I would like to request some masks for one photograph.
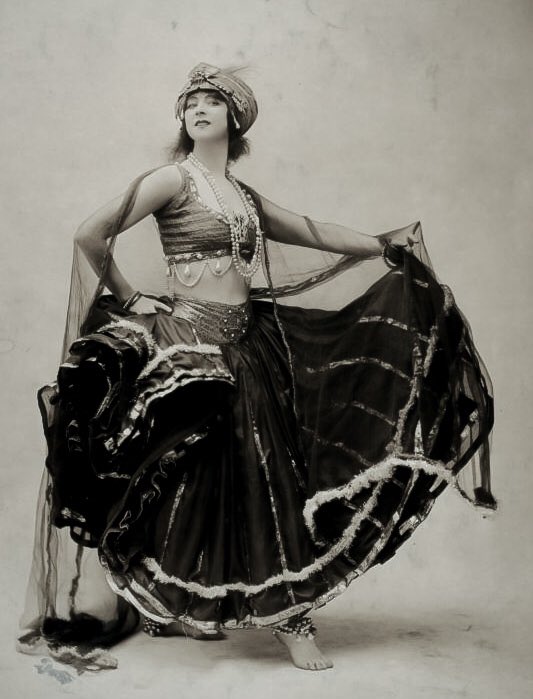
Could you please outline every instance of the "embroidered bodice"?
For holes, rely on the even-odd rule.
[[[231,255],[230,225],[223,215],[205,204],[198,193],[193,177],[186,168],[178,165],[183,177],[182,187],[167,204],[154,213],[159,231],[164,254],[168,261],[179,263]],[[256,232],[254,224],[250,221],[245,229],[246,233],[240,243],[240,251],[244,257],[253,253]],[[252,207],[254,202],[249,198]]]

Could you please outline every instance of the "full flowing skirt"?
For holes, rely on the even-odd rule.
[[[203,630],[270,625],[328,602],[371,566],[389,559],[425,517],[437,497],[485,442],[492,425],[492,398],[466,324],[449,293],[423,265],[413,261],[413,279],[393,269],[363,295],[336,312],[254,301],[235,308],[211,303],[181,303],[195,314],[180,312],[178,300],[174,315],[158,314],[127,317],[111,297],[102,297],[81,338],[73,344],[69,360],[60,369],[58,382],[41,390],[40,399],[49,451],[47,465],[53,481],[52,514],[55,527],[69,527],[72,538],[83,546],[96,548],[110,587],[148,617],[163,623],[181,619]],[[480,504],[493,505],[489,482],[478,483],[474,496]]]

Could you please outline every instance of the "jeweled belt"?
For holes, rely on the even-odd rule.
[[[182,296],[176,296],[173,300],[173,316],[187,320],[191,323],[198,338],[202,342],[208,342],[218,344],[236,343],[245,336],[251,321],[251,300],[236,305]]]

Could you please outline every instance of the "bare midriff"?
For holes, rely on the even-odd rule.
[[[186,167],[180,166],[183,176],[183,187],[169,203],[155,214],[168,267],[168,292],[170,297],[184,297],[230,304],[241,304],[248,299],[250,282],[236,264],[232,251],[234,247],[230,224],[226,216],[204,202],[194,177]],[[248,217],[245,231],[241,228],[242,237],[238,239],[246,246],[248,237],[247,253],[250,257],[257,242],[255,236],[256,226]],[[244,216],[240,210],[236,215]],[[237,256],[242,260],[240,251]]]
[[[230,304],[241,304],[247,300],[249,292],[249,283],[237,271],[233,264],[223,276],[217,276],[208,269],[204,269],[206,260],[188,262],[191,278],[196,278],[203,269],[203,274],[197,283],[191,287],[181,283],[177,278],[173,276],[173,282],[175,294],[187,297]],[[218,259],[223,268],[230,263],[231,256],[223,256]],[[186,265],[182,263],[177,265],[183,275]],[[210,259],[209,263],[214,264],[216,260]]]

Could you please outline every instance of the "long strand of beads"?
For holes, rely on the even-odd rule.
[[[232,244],[232,257],[235,265],[239,273],[246,278],[251,278],[257,270],[261,262],[262,246],[262,233],[259,226],[259,221],[257,216],[250,205],[249,201],[234,177],[227,171],[227,177],[239,195],[246,211],[249,220],[252,220],[257,231],[256,244],[250,263],[246,263],[241,256],[237,254],[239,250],[238,243],[234,246]],[[234,248],[236,253],[234,255]]]
[[[219,189],[210,171],[192,153],[187,157],[190,161],[204,176],[214,193],[221,210],[223,214],[226,218],[230,226],[232,245],[232,259],[238,272],[245,278],[249,279],[254,275],[258,268],[261,261],[262,245],[262,232],[260,231],[258,218],[251,207],[245,194],[240,187],[233,176],[226,170],[227,177],[239,195],[249,219],[253,220],[257,231],[256,246],[250,263],[243,262],[239,251],[240,227],[236,217],[230,216],[224,198]]]
[[[222,212],[229,224],[230,228],[232,251],[232,259],[238,274],[247,279],[251,279],[258,269],[261,262],[262,250],[262,241],[263,235],[260,229],[258,217],[253,210],[244,192],[238,184],[235,178],[226,169],[226,176],[240,197],[249,220],[253,221],[256,229],[256,245],[251,259],[248,264],[240,255],[239,242],[241,232],[239,223],[236,218],[229,213],[225,200],[212,174],[194,154],[190,153],[187,157],[188,161],[201,172],[211,188]]]

